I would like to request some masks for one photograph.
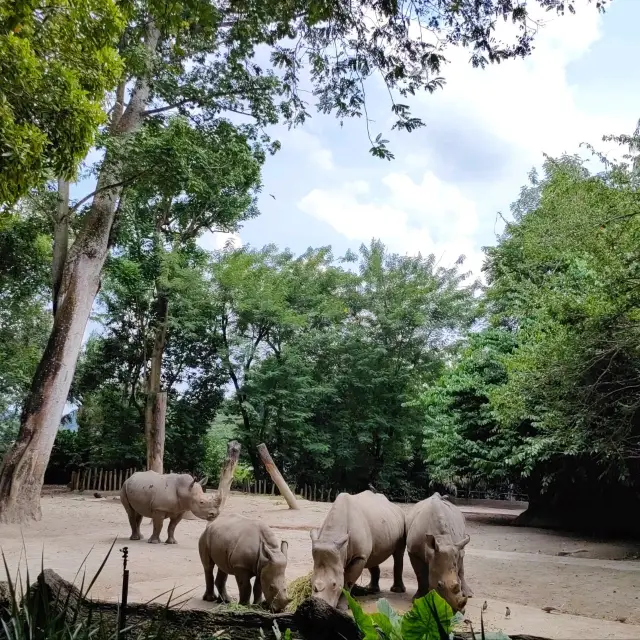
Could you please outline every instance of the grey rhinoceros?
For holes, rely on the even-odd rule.
[[[240,604],[248,605],[251,597],[251,578],[255,577],[253,588],[253,604],[261,603],[263,592],[267,605],[275,612],[281,612],[288,604],[285,575],[288,545],[286,541],[279,543],[274,533],[265,523],[236,514],[223,514],[208,525],[199,540],[199,553],[204,570],[206,587],[203,599],[207,601],[215,601],[213,571],[217,564],[218,569],[215,581],[220,600],[230,602],[226,587],[228,575],[234,575],[238,584]]]
[[[159,543],[164,519],[169,518],[167,544],[176,544],[174,533],[177,525],[188,510],[201,519],[214,520],[219,514],[223,497],[220,491],[205,493],[202,486],[206,481],[199,483],[189,474],[159,474],[154,471],[135,472],[123,485],[120,494],[121,502],[127,513],[132,530],[131,541],[144,539],[139,529],[143,517],[150,517],[153,522],[153,532],[148,541],[150,543]]]
[[[464,578],[464,548],[471,539],[466,533],[465,519],[460,509],[436,492],[432,496],[416,504],[409,513],[406,520],[407,534],[407,549],[418,583],[418,588],[413,599],[421,597],[431,590],[436,590],[450,605],[454,611],[464,611],[468,597],[474,595]]]
[[[380,564],[393,555],[394,561],[394,581],[390,591],[401,593],[406,591],[402,577],[405,546],[405,519],[402,510],[387,499],[383,494],[365,491],[355,495],[344,493],[339,494],[320,528],[311,531],[313,561],[312,586],[313,596],[323,600],[333,606],[346,607],[346,602],[342,592],[343,587],[355,594],[363,592],[353,587],[365,568],[369,569],[371,581],[364,591],[368,593],[379,593]]]

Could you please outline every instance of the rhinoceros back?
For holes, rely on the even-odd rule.
[[[443,537],[457,543],[465,537],[465,519],[459,508],[436,493],[430,497],[416,504],[407,518],[407,546],[410,551],[415,548],[420,549],[424,547],[425,534],[430,534],[437,537]]]
[[[279,543],[274,533],[265,523],[237,514],[223,514],[209,524],[201,536],[212,559],[223,571],[234,575],[238,569],[249,570],[256,575],[261,541],[270,548],[279,551]]]
[[[320,539],[329,539],[342,533],[349,533],[349,556],[363,555],[368,558],[366,566],[376,566],[392,555],[398,544],[403,538],[405,533],[404,516],[400,508],[390,502],[383,494],[365,491],[355,495],[340,494],[326,518],[320,532]]]
[[[132,508],[138,513],[146,517],[152,517],[152,511],[163,511],[169,514],[184,512],[184,496],[188,496],[188,488],[193,479],[187,474],[159,474],[153,471],[145,471],[133,474],[124,484],[123,489]]]

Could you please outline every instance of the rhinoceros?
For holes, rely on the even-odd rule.
[[[464,611],[468,598],[474,595],[465,580],[464,571],[464,549],[470,540],[465,531],[465,519],[461,511],[438,493],[416,504],[406,518],[408,554],[418,582],[418,588],[413,599],[421,597],[431,590],[436,590],[450,605],[454,611]]]
[[[390,502],[383,494],[365,491],[355,495],[344,493],[339,494],[319,530],[315,528],[310,532],[314,565],[312,576],[313,596],[323,600],[332,606],[346,607],[346,601],[342,593],[343,587],[355,595],[365,593],[379,593],[380,564],[393,554],[394,562],[394,581],[390,591],[403,594],[406,590],[402,578],[405,543],[405,518],[401,509]],[[353,588],[365,568],[369,569],[371,583],[364,589]]]
[[[279,545],[275,534],[265,523],[236,514],[222,514],[214,521],[209,523],[199,539],[199,553],[204,570],[206,587],[203,599],[207,601],[215,601],[213,573],[214,566],[218,566],[215,584],[221,602],[230,602],[226,587],[228,575],[234,575],[239,589],[239,604],[248,605],[251,597],[251,578],[255,577],[253,588],[253,604],[261,603],[263,591],[266,603],[274,612],[281,612],[288,604],[285,575],[287,560],[288,542],[282,541]]]
[[[174,536],[175,528],[188,510],[201,519],[212,520],[219,515],[223,496],[218,490],[208,494],[203,491],[206,479],[198,483],[190,474],[159,474],[154,471],[135,472],[123,485],[120,494],[121,501],[127,513],[132,531],[131,540],[139,540],[144,539],[139,529],[143,517],[150,517],[153,522],[153,532],[148,541],[150,543],[159,543],[164,519],[169,518],[166,544],[177,544]]]

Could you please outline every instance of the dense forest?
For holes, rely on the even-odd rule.
[[[241,440],[245,458],[237,473],[261,475],[255,445],[264,441],[289,482],[360,491],[370,484],[399,500],[418,500],[434,489],[526,492],[531,502],[523,521],[630,529],[625,514],[640,505],[640,290],[638,168],[639,133],[618,137],[621,159],[549,157],[518,194],[495,246],[487,247],[482,280],[471,277],[462,257],[445,266],[432,255],[397,256],[376,239],[340,257],[324,246],[296,255],[277,244],[207,251],[197,242],[206,231],[232,232],[257,215],[262,166],[280,146],[264,132],[279,121],[298,127],[311,115],[301,83],[309,83],[317,110],[344,118],[366,115],[365,79],[379,72],[389,89],[395,128],[409,133],[423,123],[395,98],[442,88],[443,46],[468,46],[475,67],[531,53],[533,35],[526,10],[496,1],[439,0],[405,11],[392,3],[213,3],[189,0],[172,5],[86,0],[73,4],[55,0],[0,9],[0,358],[0,521],[38,518],[42,480],[63,481],[77,467],[148,468],[217,474],[229,438]],[[518,27],[513,42],[501,43],[492,37],[496,20],[509,17]],[[77,201],[69,197],[69,184],[79,177],[93,177],[96,190]],[[76,406],[78,430],[59,429],[64,406]],[[423,20],[442,45],[430,44],[408,28]],[[373,156],[393,159],[382,135],[370,139]],[[160,408],[166,400],[166,439],[155,431]],[[538,0],[542,8],[573,11],[572,3]],[[266,69],[255,61],[259,46],[271,51]],[[90,315],[100,328],[82,341]],[[97,163],[82,162],[90,148],[100,151]],[[371,11],[380,23],[373,33],[366,24]],[[238,124],[230,114],[246,115],[252,124]]]
[[[245,444],[244,473],[263,470],[254,457],[256,444],[264,441],[289,480],[360,491],[370,483],[398,499],[420,499],[433,486],[500,490],[512,484],[529,494],[533,505],[559,515],[583,506],[587,517],[597,502],[610,511],[638,493],[640,377],[639,330],[640,206],[633,164],[610,165],[594,176],[576,156],[546,161],[542,176],[534,172],[512,207],[512,215],[496,245],[486,249],[485,286],[467,276],[463,256],[451,268],[437,265],[434,256],[397,256],[377,241],[339,258],[327,246],[296,255],[273,246],[205,252],[190,237],[183,241],[178,226],[156,232],[158,211],[147,200],[132,197],[104,273],[94,315],[101,325],[84,346],[69,399],[78,405],[78,431],[59,431],[48,472],[54,475],[79,465],[121,468],[145,465],[145,403],[154,356],[159,359],[160,386],[169,393],[165,468],[215,474],[230,436]],[[16,433],[19,407],[47,338],[50,322],[47,312],[51,246],[46,215],[53,194],[45,190],[30,195],[13,214],[2,236],[4,306],[2,324],[2,440],[5,447]]]

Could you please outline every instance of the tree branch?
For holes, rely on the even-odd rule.
[[[146,117],[168,111],[172,109],[178,108],[187,104],[196,101],[192,98],[187,98],[175,103],[166,106],[153,109],[147,110],[142,113],[142,117]]]
[[[144,171],[127,178],[126,178],[121,181],[104,186],[95,190],[91,193],[84,197],[73,205],[69,210],[70,214],[74,212],[84,203],[99,193],[110,189],[128,185],[129,184],[149,171]]]

